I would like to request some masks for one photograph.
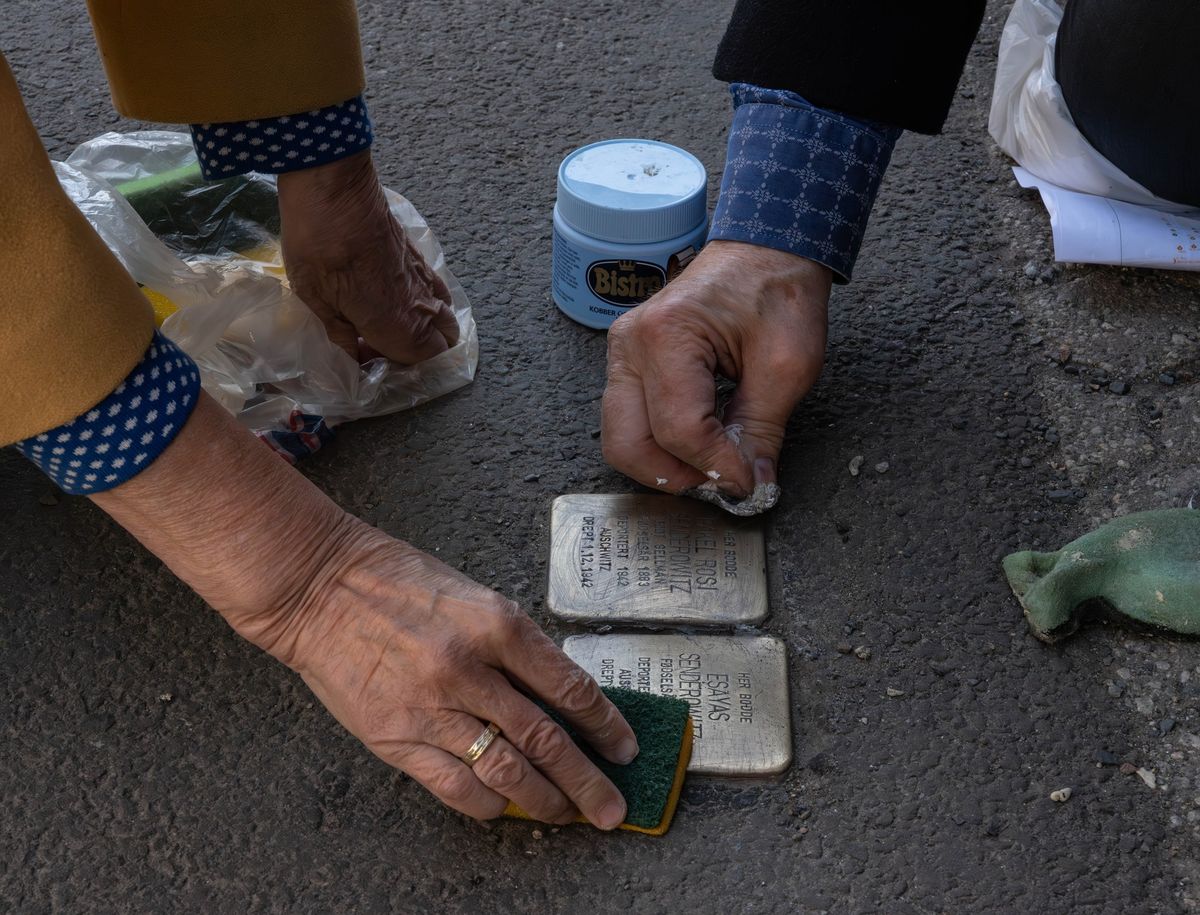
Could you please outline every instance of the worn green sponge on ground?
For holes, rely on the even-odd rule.
[[[1076,630],[1081,612],[1089,605],[1100,605],[1147,624],[1186,634],[1200,634],[1200,510],[1170,509],[1130,514],[1107,523],[1052,553],[1026,551],[1008,555],[1002,563],[1010,586],[1020,602],[1035,636],[1052,643]]]
[[[688,703],[676,697],[654,695],[624,688],[606,687],[602,690],[634,730],[639,746],[639,756],[631,763],[623,767],[603,759],[568,725],[554,711],[550,713],[621,793],[627,804],[626,820],[619,828],[654,835],[663,835],[669,827],[678,801],[692,748],[693,733]],[[504,815],[528,819],[524,811],[510,803]]]

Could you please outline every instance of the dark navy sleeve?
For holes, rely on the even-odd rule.
[[[720,194],[708,238],[746,242],[793,253],[829,266],[838,282],[849,282],[873,203],[901,130],[818,108],[791,91],[765,89],[743,83],[732,84],[734,114]]]
[[[109,396],[81,415],[67,423],[15,444],[16,449],[40,468],[67,494],[91,495],[119,486],[152,464],[179,433],[196,404],[200,389],[199,371],[191,358],[157,330],[143,358]]]
[[[344,102],[305,112],[242,122],[190,124],[193,141],[205,179],[214,180],[248,172],[278,174],[327,164],[369,148],[373,138],[373,130],[364,99],[360,96]]]

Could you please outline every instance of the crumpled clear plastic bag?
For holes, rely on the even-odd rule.
[[[448,269],[442,248],[425,220],[405,197],[387,190],[390,207],[417,249],[449,287],[460,333],[457,345],[418,365],[400,366],[380,357],[361,365],[329,340],[321,322],[287,286],[278,245],[278,216],[274,178],[253,174],[211,183],[198,180],[198,167],[189,134],[165,131],[107,133],[83,144],[55,169],[65,190],[155,305],[162,331],[198,362],[205,390],[259,435],[296,429],[295,416],[322,417],[327,426],[411,408],[472,382],[478,362],[478,332],[463,287]],[[129,201],[137,200],[144,219]]]
[[[1188,207],[1159,198],[1094,149],[1074,124],[1055,74],[1054,62],[1057,33],[1064,9],[1056,0],[1015,0],[1002,33],[988,126],[989,132],[1001,149],[1034,175],[1063,188],[1175,212],[1186,211]]]

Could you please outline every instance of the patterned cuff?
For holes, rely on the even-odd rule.
[[[205,180],[215,180],[249,172],[277,174],[323,165],[354,154],[370,147],[373,139],[372,126],[364,99],[360,96],[344,102],[297,114],[240,122],[190,124],[193,141]]]
[[[182,428],[195,405],[200,387],[199,372],[191,358],[157,330],[145,355],[121,384],[95,407],[70,422],[20,442],[14,447],[36,464],[67,494],[90,495],[119,486],[149,466],[166,448]]]
[[[901,130],[814,107],[795,93],[736,83],[731,86],[735,110],[728,146],[728,157],[709,238],[742,241],[801,255],[832,268],[836,281],[848,283],[877,191]]]

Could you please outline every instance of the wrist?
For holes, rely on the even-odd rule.
[[[373,219],[385,219],[388,215],[388,204],[368,149],[367,150],[329,164],[279,175],[278,192],[285,263],[296,252],[319,252],[324,271],[328,273],[338,264],[349,263],[362,256],[361,239],[351,233],[330,231],[330,226],[370,224]],[[292,276],[293,282],[304,279]]]
[[[799,255],[756,244],[729,240],[714,240],[706,244],[696,259],[675,283],[690,280],[704,286],[717,285],[724,288],[725,294],[713,296],[709,291],[701,300],[710,303],[718,303],[722,309],[749,310],[762,317],[765,310],[784,317],[795,315],[810,318],[817,312],[824,317],[832,284],[832,271],[827,266]]]
[[[360,524],[266,447],[205,394],[201,396],[190,418],[173,442],[150,467],[126,483],[91,498],[157,556],[246,638],[284,661],[290,622],[295,619],[294,608],[321,587],[344,543]]]
[[[370,150],[366,149],[352,155],[324,164],[285,173],[278,176],[277,183],[281,209],[290,203],[323,204],[327,205],[343,198],[348,194],[361,196],[381,191]]]

